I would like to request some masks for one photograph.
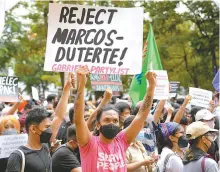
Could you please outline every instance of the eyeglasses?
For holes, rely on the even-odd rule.
[[[209,133],[204,136],[207,136],[211,137],[212,141],[215,141],[217,137],[216,133]]]

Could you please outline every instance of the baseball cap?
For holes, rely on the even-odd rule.
[[[186,131],[186,135],[188,139],[188,140],[192,140],[197,138],[198,137],[203,135],[208,132],[217,132],[218,130],[210,128],[208,125],[203,122],[199,121],[195,121],[197,122],[194,122],[187,127]]]
[[[196,121],[205,120],[210,120],[215,117],[218,116],[213,114],[208,110],[206,109],[201,109],[203,110],[199,110],[196,114],[195,119]]]

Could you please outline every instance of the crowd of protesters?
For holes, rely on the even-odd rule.
[[[184,99],[154,100],[154,91],[156,84],[156,74],[149,71],[146,75],[149,85],[147,92],[143,100],[136,104],[133,108],[129,100],[124,101],[112,102],[112,93],[111,89],[107,89],[99,103],[97,104],[85,101],[84,91],[89,71],[87,67],[81,67],[77,72],[77,76],[69,75],[60,98],[54,94],[47,97],[47,105],[43,106],[41,102],[35,101],[24,101],[20,95],[20,102],[14,103],[2,102],[0,106],[1,115],[0,120],[0,135],[12,135],[24,133],[28,133],[28,140],[26,145],[22,145],[17,149],[7,158],[0,159],[0,171],[13,172],[82,172],[123,172],[127,171],[136,172],[215,172],[219,171],[219,143],[218,136],[220,111],[219,94],[215,93],[208,109],[195,106],[189,106],[191,98],[188,94]],[[71,87],[75,86],[75,78],[77,77],[77,93],[74,104],[68,104],[68,100]]]

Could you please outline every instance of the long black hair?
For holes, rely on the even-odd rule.
[[[172,149],[173,145],[172,141],[167,137],[165,137],[164,139],[163,134],[160,128],[158,126],[155,132],[156,134],[157,148],[158,146],[158,153],[161,154],[162,150],[164,147],[168,147],[168,148]],[[170,135],[174,136],[177,132],[181,130],[181,125],[179,125],[172,131],[174,132]]]

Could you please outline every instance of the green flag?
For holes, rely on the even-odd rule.
[[[139,101],[143,100],[144,97],[147,90],[147,83],[146,79],[145,74],[148,70],[163,70],[159,54],[154,36],[153,30],[151,25],[150,23],[150,27],[146,43],[147,43],[147,49],[146,56],[143,56],[142,63],[142,70],[141,74],[138,74],[133,77],[131,85],[129,90],[129,94],[132,101],[133,106],[135,106]]]

